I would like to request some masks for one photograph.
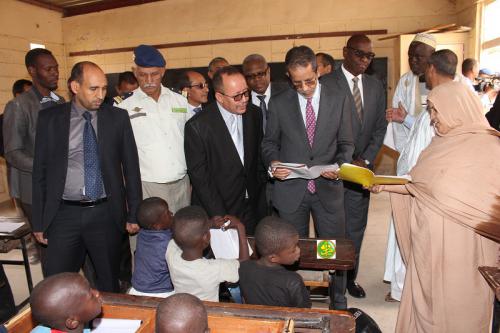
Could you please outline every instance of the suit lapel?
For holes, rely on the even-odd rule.
[[[243,128],[244,154],[244,160],[245,164],[243,167],[250,165],[253,158],[252,153],[252,148],[253,140],[257,135],[254,130],[255,126],[252,126],[252,118],[250,114],[251,111],[247,109],[247,111],[242,117]]]
[[[315,132],[313,145],[312,149],[316,148],[319,144],[320,139],[323,133],[325,133],[331,125],[328,120],[328,117],[331,112],[333,100],[333,96],[329,96],[327,90],[324,85],[322,85],[320,94],[319,109],[317,115]]]
[[[350,101],[351,109],[351,114],[353,130],[353,133],[358,133],[361,129],[363,125],[359,118],[355,105],[353,95],[346,77],[342,71],[342,69],[339,69],[339,74],[338,72],[337,78],[339,85],[344,91],[348,97]]]
[[[374,99],[374,93],[373,95],[374,90],[370,88],[370,78],[367,78],[367,75],[363,74],[363,100],[364,98],[363,109],[364,113],[363,114],[363,127],[368,123],[371,121],[371,115],[372,117],[370,110],[367,106],[372,105],[376,105],[376,101]]]
[[[293,106],[291,107],[290,114],[290,120],[292,124],[299,124],[297,129],[299,133],[298,133],[301,137],[301,141],[305,142],[305,143],[309,150],[311,150],[311,148],[308,139],[306,126],[303,119],[299,101],[298,93],[295,91],[293,91],[293,96],[291,96],[291,98]]]
[[[56,121],[55,128],[57,128],[60,136],[59,141],[62,144],[58,145],[60,151],[58,155],[61,159],[58,164],[62,167],[62,173],[65,179],[67,171],[68,163],[69,136],[70,127],[71,101],[64,106],[64,108],[58,116]]]

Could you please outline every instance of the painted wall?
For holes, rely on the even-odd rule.
[[[390,35],[456,21],[455,2],[448,0],[361,0],[349,3],[331,0],[255,0],[241,1],[219,0],[204,1],[194,0],[170,0],[63,19],[64,44],[67,52],[133,46],[143,43],[153,44],[226,38],[284,34],[376,29],[387,29]],[[270,61],[283,61],[286,51],[294,45],[306,44],[316,51],[328,52],[337,58],[341,57],[347,37],[258,42],[177,48],[161,50],[167,58],[167,67],[174,68],[205,66],[215,56],[225,56],[230,63],[239,64],[249,53],[260,53]],[[399,75],[399,61],[399,48],[397,39],[385,41],[378,41],[379,36],[372,36],[377,56],[388,57],[388,84],[390,97]],[[68,66],[85,59],[89,59],[101,65],[107,73],[129,70],[133,64],[131,52],[84,57],[67,57]]]
[[[17,80],[22,78],[30,79],[24,64],[24,59],[25,55],[30,48],[30,43],[44,44],[46,48],[52,51],[59,63],[60,67],[60,82],[59,86],[64,88],[59,92],[65,93],[66,69],[66,59],[63,44],[62,23],[61,14],[57,12],[41,8],[13,0],[2,0],[0,14],[0,112],[3,112],[5,104],[12,98],[12,84]]]

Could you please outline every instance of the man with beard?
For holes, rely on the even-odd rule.
[[[57,61],[49,50],[37,48],[28,52],[25,57],[25,64],[33,84],[31,89],[15,98],[6,105],[4,113],[3,130],[5,157],[14,174],[18,177],[17,182],[21,207],[30,224],[32,223],[32,174],[35,143],[35,130],[37,126],[38,114],[40,110],[65,102],[63,98],[55,93],[58,87],[59,74]],[[36,252],[40,252],[42,271],[45,275],[44,249],[36,244]]]
[[[120,263],[120,246],[126,228],[129,232],[136,230],[136,211],[142,197],[137,149],[128,115],[125,111],[103,104],[107,88],[107,80],[102,70],[93,62],[80,62],[73,67],[69,81],[73,96],[72,102],[41,111],[37,128],[33,173],[33,229],[36,239],[47,246],[47,276],[63,272],[79,272],[88,253],[97,275],[96,287],[102,291],[117,292],[119,288],[118,279]]]

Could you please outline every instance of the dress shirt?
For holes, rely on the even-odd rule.
[[[194,111],[195,108],[202,107],[202,105],[201,104],[197,106],[195,106],[191,105],[188,101],[188,112],[190,116],[191,117],[195,115],[196,113]]]
[[[258,94],[254,91],[253,90],[251,91],[252,101],[253,104],[260,108],[260,99],[256,96],[265,95],[265,99],[266,107],[268,107],[270,98],[271,96],[271,82],[264,93],[265,94]]]
[[[97,137],[98,133],[97,129],[98,115],[98,110],[87,110],[72,101],[71,105],[69,138],[68,143],[68,163],[65,186],[63,194],[63,199],[68,200],[79,200],[88,199],[85,195],[84,149],[83,142],[83,134],[86,121],[82,114],[87,111],[92,115],[91,123]],[[103,185],[102,197],[106,196]]]
[[[188,103],[186,98],[163,86],[158,101],[150,97],[139,88],[135,89],[132,95],[116,106],[128,110],[138,150],[141,175],[142,181],[158,183],[165,183],[180,180],[186,175],[187,171],[184,153],[184,127],[187,120],[191,117],[188,110]]]
[[[321,84],[318,82],[312,98],[312,106],[315,114],[316,120],[317,122],[318,116],[319,106],[320,102]],[[304,123],[305,127],[306,125],[306,109],[307,99],[303,96],[301,94],[297,93],[298,94],[300,109]]]
[[[242,115],[238,115],[231,113],[225,109],[217,101],[217,105],[220,112],[227,127],[242,163],[244,166],[244,155],[243,134],[243,130]],[[230,118],[236,119],[237,133],[234,132],[232,128],[232,119]]]
[[[346,69],[342,63],[341,68],[343,73],[347,80],[351,93],[352,94],[353,94],[353,90],[354,84],[353,79],[355,76]],[[363,89],[362,78],[362,74],[361,74],[357,76],[358,80],[358,88],[360,92],[363,108],[364,106],[364,98]]]

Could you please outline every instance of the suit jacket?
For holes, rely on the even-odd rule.
[[[193,187],[192,198],[192,203],[203,207],[211,217],[218,215],[232,214],[240,217],[244,207],[245,191],[248,191],[250,203],[256,212],[262,211],[261,202],[266,176],[261,157],[260,143],[262,138],[262,121],[259,108],[254,106],[249,100],[246,113],[242,114],[244,149],[244,165],[242,164],[227,127],[216,103],[210,104],[187,122],[185,126],[185,151],[188,173]]]
[[[9,165],[12,167],[13,177],[17,176],[18,192],[19,197],[23,203],[31,204],[32,200],[32,174],[36,127],[39,112],[42,107],[40,103],[40,98],[32,87],[31,89],[8,102],[5,108],[4,114],[3,131],[5,157]],[[64,99],[59,95],[60,103],[64,103]]]
[[[128,114],[125,110],[102,104],[98,112],[97,133],[100,164],[104,186],[111,211],[111,216],[121,230],[125,230],[125,222],[136,223],[136,216],[137,208],[142,198],[142,190],[137,149]],[[46,231],[58,211],[64,191],[68,164],[68,153],[70,122],[71,103],[66,103],[61,105],[44,110],[39,113],[36,137],[35,153],[33,169],[33,232]]]
[[[340,68],[324,76],[319,80],[323,83],[335,86],[347,96],[350,103],[350,110],[352,121],[352,125],[353,137],[355,149],[352,158],[355,159],[369,160],[371,168],[380,149],[384,139],[387,128],[387,122],[385,117],[386,101],[385,92],[381,83],[376,77],[365,74],[362,75],[363,95],[363,121],[360,120],[355,107],[354,99],[349,86],[347,79]]]
[[[271,98],[268,109],[269,115],[266,131],[262,144],[263,158],[266,166],[270,165],[271,161],[277,160],[283,162],[302,163],[309,166],[351,162],[354,149],[349,101],[342,92],[326,84],[322,84],[318,114],[316,122],[316,129],[313,146],[309,145],[305,126],[302,116],[297,92],[291,88]],[[301,179],[292,179],[283,181],[275,181],[272,199],[274,204],[278,210],[289,212],[295,211],[302,201],[307,189],[307,180]],[[343,211],[343,187],[341,181],[333,181],[320,177],[315,180],[317,193],[324,207],[330,212]]]

